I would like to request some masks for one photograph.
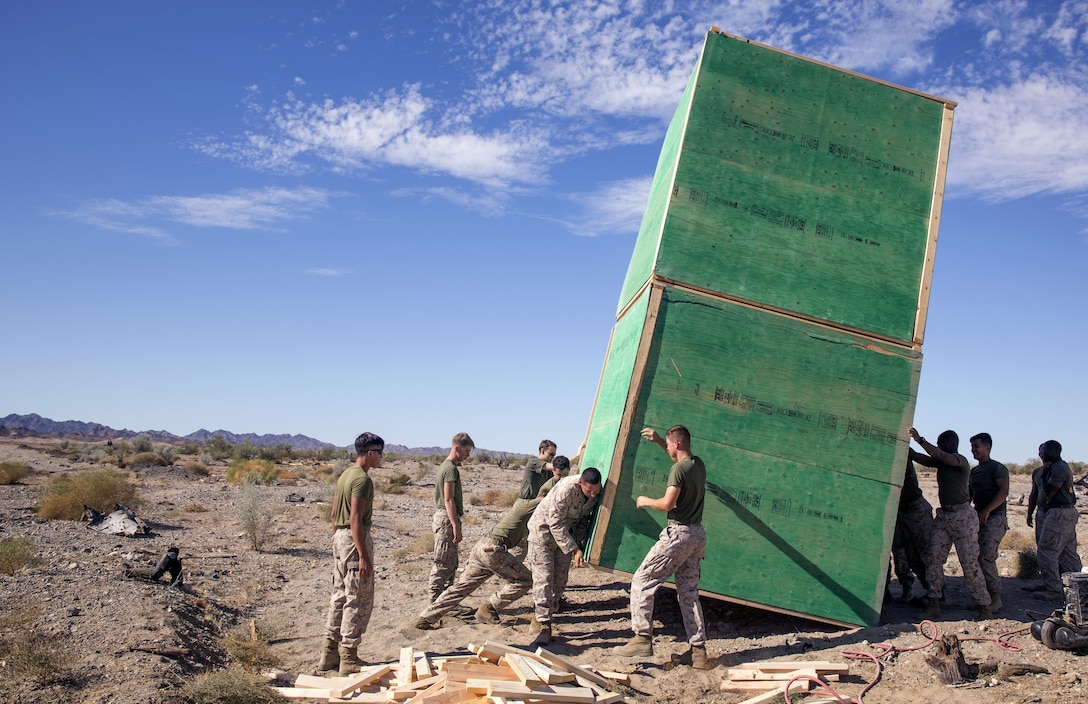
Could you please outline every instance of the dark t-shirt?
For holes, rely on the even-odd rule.
[[[1050,467],[1044,470],[1042,477],[1042,490],[1047,491],[1057,487],[1057,491],[1047,499],[1047,508],[1053,508],[1066,507],[1075,505],[1075,494],[1073,488],[1073,478],[1071,469],[1065,461],[1059,460],[1052,463]]]
[[[935,460],[937,475],[939,500],[942,507],[950,507],[970,501],[970,464],[964,456],[956,454],[958,465],[948,465]]]
[[[910,504],[923,496],[917,476],[916,470],[912,461],[908,460],[904,477],[900,500],[900,508],[904,508]]]
[[[672,510],[668,512],[668,518],[682,525],[700,525],[703,513],[706,479],[706,469],[702,460],[694,455],[674,464],[671,468],[667,483],[668,487],[676,486],[681,488],[676,504]]]
[[[970,481],[973,505],[977,509],[983,508],[993,501],[999,490],[996,480],[1003,479],[1009,480],[1009,472],[1006,466],[991,459],[980,464],[971,470]],[[1006,514],[1006,502],[1002,502],[1000,506],[993,510],[991,514]]]
[[[522,481],[519,492],[518,498],[529,500],[536,498],[540,488],[548,479],[552,477],[552,472],[547,469],[547,461],[539,458],[531,458],[527,461],[522,477]]]

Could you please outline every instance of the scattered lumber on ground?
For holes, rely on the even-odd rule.
[[[297,701],[348,702],[379,702],[407,704],[511,704],[566,702],[577,704],[619,704],[624,701],[622,694],[609,690],[612,680],[623,680],[626,676],[621,673],[595,671],[590,667],[574,665],[541,647],[534,652],[486,640],[482,646],[467,645],[472,654],[444,657],[415,651],[412,647],[402,647],[398,661],[369,667],[354,675],[319,677],[301,674],[292,676],[291,685],[274,688],[286,698]]]
[[[841,675],[849,674],[849,664],[834,663],[826,661],[764,661],[744,664],[728,670],[727,676],[720,684],[721,691],[739,690],[744,691],[758,690],[762,692],[744,701],[739,704],[768,704],[788,690],[790,694],[809,691],[818,679],[825,682],[838,680]],[[798,676],[803,678],[794,681]]]

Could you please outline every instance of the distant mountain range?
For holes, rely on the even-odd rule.
[[[218,434],[231,444],[251,444],[257,446],[288,445],[295,449],[312,450],[338,446],[303,435],[269,434],[258,435],[253,433],[239,434],[224,430],[207,431],[203,428],[185,436],[178,436],[163,430],[152,430],[134,431],[126,429],[118,430],[98,423],[69,420],[57,421],[34,414],[12,414],[0,419],[0,436],[13,437],[49,437],[95,439],[120,439],[145,434],[155,441],[169,443],[194,442],[203,443]],[[412,455],[445,454],[447,448],[435,447],[410,448],[402,445],[386,444],[386,451]]]

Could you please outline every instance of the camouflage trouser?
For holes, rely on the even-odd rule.
[[[934,524],[932,507],[926,499],[921,497],[900,508],[897,518],[893,541],[893,552],[896,557],[896,574],[904,591],[904,598],[910,599],[913,584],[908,573],[912,571],[924,588],[928,590],[927,567],[931,551]],[[906,565],[901,567],[900,559],[905,559]]]
[[[573,554],[564,553],[549,535],[543,543],[529,542],[527,559],[532,577],[532,595],[537,621],[542,624],[550,623],[554,612],[567,585]]]
[[[532,575],[519,558],[493,538],[485,537],[476,543],[460,576],[454,584],[443,592],[419,617],[433,623],[454,608],[493,575],[500,577],[505,582],[497,592],[490,597],[490,603],[498,611],[528,592],[532,585]]]
[[[949,555],[951,546],[955,545],[959,561],[963,570],[965,583],[977,605],[989,605],[991,601],[986,585],[986,581],[979,564],[978,515],[968,501],[950,509],[938,508],[936,512],[930,560],[927,567],[927,577],[929,581],[928,598],[939,598],[943,595],[944,581],[944,564]]]
[[[1081,571],[1082,563],[1077,551],[1076,528],[1079,517],[1077,508],[1071,507],[1051,507],[1047,509],[1041,530],[1037,548],[1037,559],[1044,586],[1053,591],[1062,591],[1061,573]]]
[[[1008,529],[1007,517],[1005,513],[992,513],[984,524],[980,524],[978,538],[980,554],[980,567],[984,576],[987,589],[991,596],[1000,594],[1001,584],[997,566],[997,560],[999,552],[999,546]]]
[[[338,528],[333,535],[333,555],[334,559],[333,588],[326,624],[326,637],[345,647],[358,647],[361,637],[366,631],[374,605],[374,584],[373,571],[369,579],[361,579],[359,568],[359,556],[353,540],[350,528]],[[373,561],[373,544],[370,530],[364,532],[365,545]]]
[[[705,645],[705,625],[698,592],[698,585],[700,577],[700,562],[705,555],[706,533],[702,525],[669,525],[663,529],[656,544],[652,547],[633,577],[631,587],[631,611],[633,632],[637,635],[652,636],[654,596],[658,588],[671,576],[675,574],[676,591],[689,644],[696,646]]]
[[[429,586],[430,598],[432,602],[453,583],[459,561],[458,554],[458,545],[453,542],[453,526],[444,508],[435,512],[432,519],[432,529],[434,536],[433,564],[429,577]]]

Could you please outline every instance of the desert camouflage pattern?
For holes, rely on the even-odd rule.
[[[453,584],[459,562],[458,545],[453,543],[454,529],[444,508],[435,512],[432,519],[432,529],[434,536],[433,564],[429,576],[429,590],[431,601],[435,601],[442,593]]]
[[[1045,513],[1037,544],[1037,560],[1044,585],[1049,591],[1060,592],[1064,591],[1060,576],[1066,572],[1079,572],[1082,568],[1082,562],[1077,551],[1076,528],[1079,517],[1077,508],[1071,507],[1049,507]]]
[[[503,580],[503,585],[488,599],[496,611],[504,608],[528,592],[532,585],[532,574],[522,562],[520,554],[513,554],[494,538],[486,537],[476,543],[460,576],[454,584],[443,592],[419,617],[433,623],[458,605],[493,575]]]
[[[935,517],[931,557],[926,570],[929,583],[926,597],[938,599],[942,596],[945,578],[944,565],[949,555],[951,546],[955,545],[966,585],[977,605],[989,605],[991,600],[979,561],[979,527],[978,514],[968,501],[951,508],[938,508]]]
[[[359,556],[353,540],[350,528],[338,528],[333,535],[333,589],[325,627],[326,637],[346,648],[357,648],[370,620],[374,604],[374,585],[373,572],[369,579],[361,579],[359,568]],[[367,529],[364,533],[364,543],[373,561],[374,554],[371,533]]]
[[[698,585],[700,577],[700,562],[705,555],[706,533],[702,525],[668,525],[661,532],[658,540],[648,553],[633,577],[631,588],[631,607],[632,627],[635,634],[652,638],[652,628],[654,597],[657,590],[674,573],[677,596],[689,644],[693,646],[705,646],[705,624],[698,593]]]
[[[992,513],[985,523],[980,524],[978,537],[980,554],[980,567],[983,573],[987,589],[991,596],[1000,594],[1001,588],[1001,582],[997,567],[997,561],[1000,543],[1008,530],[1007,514],[1003,513]]]
[[[529,542],[527,560],[532,576],[532,596],[537,621],[541,624],[547,624],[551,622],[559,601],[567,585],[573,554],[565,552],[552,540],[543,542]]]

